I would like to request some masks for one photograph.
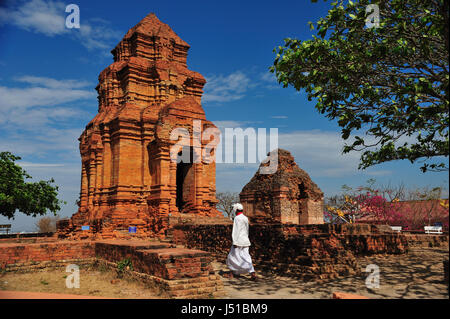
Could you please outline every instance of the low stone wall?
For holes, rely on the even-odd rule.
[[[204,299],[214,297],[223,297],[225,294],[223,290],[223,284],[219,276],[215,274],[200,277],[169,280],[133,270],[124,270],[122,274],[123,278],[127,278],[139,281],[146,284],[149,287],[157,291],[159,296],[177,299]],[[117,264],[103,259],[96,260],[96,265],[103,265],[113,271],[117,270]]]
[[[368,225],[291,225],[269,224],[255,224],[250,226],[249,238],[252,244],[250,250],[255,266],[307,278],[332,278],[337,276],[357,273],[361,271],[356,261],[355,255],[386,254],[401,254],[407,252],[408,244],[405,236],[393,233],[384,233],[382,229]],[[211,252],[218,260],[224,262],[232,244],[231,239],[232,225],[203,225],[185,224],[175,226],[172,233],[174,243],[184,245],[189,248],[195,248]]]
[[[174,279],[191,278],[204,276],[208,276],[215,273],[210,264],[212,260],[211,254],[204,251],[180,248],[175,248],[167,244],[150,244],[135,242],[125,243],[127,242],[96,242],[95,254],[108,261],[119,261],[125,259],[129,259],[132,263],[134,270],[169,280]]]
[[[37,241],[52,240],[52,238],[56,239],[55,233],[51,232],[47,232],[49,233],[24,233],[4,234],[0,234],[0,242],[23,241]]]
[[[21,266],[26,267],[40,264],[44,262],[48,263],[61,261],[80,260],[87,259],[95,257],[94,252],[94,243],[89,241],[82,241],[78,242],[59,242],[37,243],[0,243],[0,267],[7,270],[12,268],[17,269]]]
[[[408,242],[409,246],[420,247],[448,247],[449,245],[449,235],[444,235],[422,234],[405,234],[406,237]]]
[[[117,240],[113,241],[62,241],[42,243],[0,243],[0,270],[11,272],[42,271],[50,268],[65,267],[69,264],[86,265],[94,265],[102,262],[117,271],[117,263],[126,259],[130,259],[133,268],[122,272],[148,283],[162,291],[169,297],[178,298],[209,298],[223,295],[223,285],[220,279],[214,272],[211,265],[212,257],[208,252],[183,248],[177,248],[172,244],[144,241]]]

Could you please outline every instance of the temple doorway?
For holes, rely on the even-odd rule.
[[[194,155],[193,148],[191,147],[187,150],[183,149],[184,153],[186,150],[188,154],[183,155],[182,152],[178,153],[176,173],[176,205],[181,213],[186,204],[191,198],[192,191],[194,190],[194,168],[193,170]]]

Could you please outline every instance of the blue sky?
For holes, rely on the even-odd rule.
[[[338,193],[342,184],[357,186],[374,177],[380,184],[404,184],[408,187],[447,186],[448,172],[422,174],[419,169],[420,164],[412,165],[406,161],[382,164],[364,171],[357,171],[359,153],[341,155],[342,142],[337,124],[329,121],[314,110],[314,101],[309,102],[304,93],[279,86],[268,69],[274,61],[273,48],[281,44],[286,36],[306,40],[312,36],[307,21],[314,22],[326,14],[330,6],[330,2],[290,1],[128,1],[124,2],[100,1],[76,1],[68,2],[44,0],[28,1],[2,1],[0,8],[0,151],[10,151],[22,157],[20,164],[37,180],[54,178],[60,189],[60,198],[67,201],[59,215],[69,218],[76,210],[75,201],[78,197],[80,181],[80,159],[77,140],[86,125],[97,113],[96,87],[98,74],[113,61],[110,52],[130,28],[135,25],[150,12],[154,12],[162,22],[169,24],[176,33],[191,46],[188,57],[188,68],[204,75],[208,81],[202,103],[208,118],[221,127],[279,128],[279,146],[291,151],[300,167],[308,172],[327,196]],[[256,171],[258,164],[217,164],[217,191],[240,191]],[[65,7],[71,3],[78,4],[81,15],[81,29],[65,29]],[[12,223],[14,231],[32,231],[36,220],[18,213],[13,221],[0,216],[0,223]]]

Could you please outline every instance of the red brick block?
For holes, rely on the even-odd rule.
[[[369,298],[364,296],[353,294],[341,292],[334,292],[332,296],[332,299],[369,299]]]

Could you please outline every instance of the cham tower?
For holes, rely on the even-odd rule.
[[[301,225],[312,224],[323,224],[323,200],[324,194],[305,171],[299,168],[290,152],[283,149],[276,149],[268,154],[268,159],[276,155],[278,162],[277,171],[273,174],[262,174],[258,171],[249,182],[243,188],[240,194],[240,200],[244,207],[244,210],[252,222],[260,222],[284,224],[297,224]],[[266,159],[260,166],[267,166],[268,163]]]
[[[195,124],[201,131],[215,127],[205,116],[201,103],[203,88],[206,82],[202,75],[187,68],[187,54],[190,46],[179,37],[168,25],[161,22],[152,12],[130,30],[112,51],[115,61],[100,73],[97,87],[98,97],[98,113],[89,123],[79,138],[82,166],[79,208],[72,218],[58,224],[59,234],[78,234],[83,225],[87,232],[100,238],[112,238],[128,232],[129,227],[136,227],[137,233],[144,235],[163,235],[172,216],[222,216],[215,208],[217,201],[215,195],[215,163],[195,160],[209,141],[195,142]],[[189,137],[183,150],[189,149],[190,161],[177,160],[171,152],[171,147],[180,141],[170,137],[174,127],[189,130]],[[182,151],[175,156],[182,156]]]

